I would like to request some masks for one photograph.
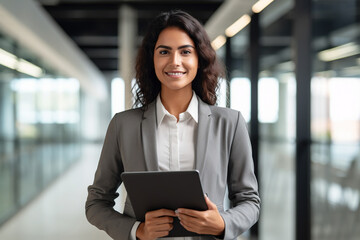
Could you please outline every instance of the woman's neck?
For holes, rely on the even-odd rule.
[[[169,113],[173,115],[179,120],[179,117],[180,113],[185,112],[189,105],[192,98],[193,93],[191,88],[190,91],[165,91],[161,90],[161,94],[160,95],[162,103],[165,108]]]

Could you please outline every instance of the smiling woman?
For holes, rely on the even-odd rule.
[[[161,98],[164,104],[166,98],[177,96],[182,99],[188,99],[183,108],[179,110],[179,113],[185,111],[188,104],[189,104],[192,94],[192,82],[195,78],[198,68],[198,56],[192,40],[186,33],[186,32],[176,27],[170,27],[163,30],[160,34],[155,47],[154,56],[154,64],[156,76],[161,83]],[[172,111],[171,107],[168,104],[168,109],[165,105],[169,112],[175,115],[177,110]]]
[[[223,74],[221,66],[217,61],[216,54],[202,25],[190,15],[180,10],[160,14],[151,24],[140,48],[136,61],[137,101],[140,107],[116,114],[109,126],[93,185],[89,186],[89,193],[86,205],[86,212],[88,220],[97,227],[104,230],[114,239],[155,239],[168,236],[173,227],[173,222],[178,220],[185,231],[184,236],[196,236],[188,239],[212,239],[216,238],[234,239],[249,228],[258,220],[260,204],[249,138],[245,122],[240,112],[215,106],[218,80]],[[126,199],[124,211],[122,215],[114,210],[114,200],[117,196],[116,190],[122,182],[120,178],[121,172],[146,171],[187,171],[195,169],[199,171],[203,192],[207,193],[207,210],[199,211],[184,208],[172,209],[155,209],[146,213],[144,222],[136,221],[130,198]],[[232,208],[225,210],[223,204],[227,188]]]

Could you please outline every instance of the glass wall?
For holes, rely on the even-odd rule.
[[[15,190],[16,192],[15,181],[15,161],[14,161],[16,152],[15,150],[16,145],[15,136],[16,132],[15,127],[15,107],[14,94],[11,90],[11,81],[14,75],[12,70],[0,64],[0,190],[2,194],[0,194],[0,218],[1,220],[15,211],[16,207],[15,201],[16,197]],[[0,36],[0,49],[11,49],[12,43],[10,40]]]
[[[262,211],[260,221],[260,239],[266,240],[279,239],[295,239],[295,233],[295,131],[296,123],[295,118],[296,104],[296,85],[294,69],[294,65],[291,46],[292,28],[292,7],[288,0],[275,2],[265,9],[260,15],[260,63],[258,89],[258,93],[259,138],[260,138],[259,153],[260,191],[262,199]]]
[[[280,11],[278,5],[268,7],[260,14],[260,59],[258,59],[260,64],[258,86],[258,101],[259,139],[259,185],[262,202],[261,215],[259,223],[259,233],[260,239],[268,240],[279,239],[295,239],[295,225],[295,174],[294,170],[295,152],[295,110],[296,84],[294,70],[294,64],[292,60],[291,49],[292,22],[289,15],[292,5],[286,3],[290,1],[284,0],[279,5],[283,4]],[[232,38],[227,40],[231,42],[231,57],[225,55],[225,45],[217,53],[224,58],[232,60],[226,63],[230,82],[230,107],[240,111],[249,124],[251,120],[251,96],[250,65],[251,61],[250,50],[251,45],[250,38],[250,26],[248,25]],[[250,239],[249,234],[245,233],[241,239]]]
[[[231,63],[232,65],[230,69],[233,70],[229,73],[230,79],[230,107],[241,112],[245,120],[249,123],[250,119],[250,107],[251,87],[249,73],[248,69],[250,60],[249,51],[250,44],[249,43],[249,25],[241,31],[231,39]]]
[[[248,124],[248,128],[250,132],[249,122],[250,124],[250,101],[251,93],[250,72],[248,71],[250,59],[249,50],[250,46],[249,35],[250,29],[249,25],[233,37],[228,39],[230,42],[230,47],[231,51],[226,58],[229,62],[227,63],[228,75],[230,80],[229,84],[230,88],[230,97],[229,95],[230,103],[230,108],[240,111],[245,120]],[[241,235],[241,239],[250,239],[250,232],[248,231]]]
[[[311,228],[311,239],[319,240],[332,239],[360,239],[360,195],[360,0],[312,0],[311,8],[312,18],[312,48],[302,50],[312,52],[311,107],[311,208],[312,220],[307,222]],[[296,196],[295,174],[296,128],[300,129],[308,123],[296,123],[296,90],[298,82],[295,78],[295,70],[301,75],[301,64],[295,67],[295,50],[294,20],[296,8],[294,0],[275,0],[258,15],[260,22],[260,46],[258,90],[259,150],[259,182],[262,205],[259,223],[259,238],[264,240],[281,239],[295,239],[296,201],[307,201],[303,196]],[[251,121],[249,65],[254,59],[249,58],[248,52],[251,44],[248,26],[231,39],[231,62],[227,63],[230,79],[230,107],[241,111],[247,121]],[[217,52],[224,57],[225,46]],[[305,104],[310,99],[304,99]]]
[[[0,224],[6,220],[43,190],[46,186],[69,167],[71,163],[78,159],[80,153],[79,136],[79,94],[80,90],[78,80],[61,78],[56,76],[30,52],[20,47],[13,41],[0,33],[0,193]]]
[[[359,239],[360,231],[355,227],[359,224],[360,186],[360,93],[360,67],[359,26],[360,0],[333,1],[313,0],[312,9],[313,19],[313,76],[311,84],[312,97],[311,95],[312,167],[311,198],[312,202],[312,239]],[[277,0],[260,13],[260,64],[258,88],[258,101],[260,129],[259,169],[260,191],[262,202],[262,209],[260,221],[260,239],[295,239],[295,172],[296,112],[296,86],[294,56],[293,33],[294,1],[286,0]],[[240,110],[248,121],[250,120],[250,83],[247,75],[249,68],[247,64],[237,62],[231,72],[232,80],[230,86],[231,107]],[[247,54],[249,34],[245,29],[232,39],[232,56],[237,50],[247,63],[251,60],[246,58]],[[297,201],[301,201],[301,196],[297,196]],[[233,63],[240,59],[234,57]],[[233,43],[240,44],[233,47]]]
[[[123,79],[121,78],[114,78],[111,82],[111,116],[114,116],[116,113],[121,112],[125,110],[125,84]]]
[[[312,231],[312,238],[316,240],[331,239],[346,239],[351,240],[360,238],[360,231],[358,227],[360,223],[360,131],[360,27],[360,0],[341,0],[325,1],[313,0],[313,57],[312,102],[312,138],[314,143],[312,147],[312,216],[313,220]]]

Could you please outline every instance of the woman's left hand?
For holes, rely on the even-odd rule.
[[[199,211],[188,209],[181,208],[177,209],[176,213],[179,219],[181,224],[186,230],[200,234],[206,234],[218,236],[223,234],[225,229],[225,225],[224,221],[219,212],[215,204],[205,195],[205,200],[209,209],[205,211]]]

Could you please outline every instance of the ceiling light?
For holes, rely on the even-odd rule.
[[[218,50],[220,48],[226,43],[226,39],[225,36],[221,35],[220,35],[214,39],[211,44],[214,50]]]
[[[41,68],[23,59],[19,58],[18,58],[14,55],[0,48],[0,64],[7,67],[18,71],[37,78],[41,76],[43,72]]]
[[[12,69],[16,69],[17,63],[18,61],[16,56],[0,48],[0,64],[7,67]]]
[[[37,78],[41,76],[43,71],[42,70],[41,68],[23,59],[20,59],[18,63],[18,65],[17,70],[28,75],[30,75]]]
[[[252,11],[255,13],[259,13],[265,8],[272,2],[274,1],[272,0],[260,0],[254,4],[252,8]]]
[[[226,36],[231,37],[232,37],[240,31],[250,23],[251,19],[252,18],[248,15],[246,14],[241,17],[235,22],[225,30],[225,32]]]
[[[332,61],[360,54],[360,46],[357,44],[353,42],[351,42],[346,44],[319,52],[318,55],[319,59],[326,62],[331,61]]]

